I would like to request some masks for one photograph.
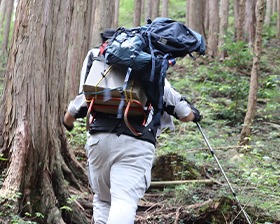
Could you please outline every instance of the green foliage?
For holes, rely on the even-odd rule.
[[[9,223],[16,224],[35,224],[38,222],[31,221],[35,219],[40,220],[44,219],[44,217],[41,212],[36,212],[33,214],[26,212],[25,211],[24,216],[20,216],[23,214],[15,214],[14,211],[17,206],[16,204],[21,197],[22,197],[22,193],[18,192],[15,192],[11,190],[3,196],[1,194],[0,199],[0,203],[4,205],[0,208],[1,209],[0,216],[0,220],[9,220]],[[32,205],[30,204],[32,203],[28,202],[21,208],[22,212],[26,207]]]

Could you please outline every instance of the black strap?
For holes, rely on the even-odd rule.
[[[103,132],[116,133],[119,137],[122,133],[123,134],[135,137],[137,139],[138,139],[150,142],[153,144],[157,143],[156,142],[156,131],[157,127],[155,126],[153,121],[148,124],[150,125],[144,126],[140,123],[142,122],[142,117],[136,118],[138,117],[131,117],[130,120],[131,125],[134,127],[137,132],[139,132],[143,133],[142,135],[138,136],[133,135],[133,134],[126,125],[123,119],[116,119],[116,116],[103,113],[96,113],[94,122],[90,124],[90,128],[89,133],[92,134]]]

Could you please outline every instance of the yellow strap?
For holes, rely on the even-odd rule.
[[[91,99],[88,100],[85,96],[85,101],[86,103],[90,103],[91,101]]]
[[[132,103],[133,101],[132,93],[133,87],[135,80],[133,80],[132,85],[130,89],[130,99]]]

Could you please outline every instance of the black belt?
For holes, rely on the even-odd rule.
[[[94,122],[90,124],[89,134],[94,134],[99,132],[103,132],[116,133],[119,137],[119,135],[123,134],[135,137],[137,139],[138,139],[150,142],[155,145],[156,143],[156,128],[154,125],[153,121],[148,124],[147,126],[143,126],[141,123],[143,118],[141,116],[139,119],[135,118],[130,118],[130,123],[137,132],[141,132],[142,134],[136,137],[126,125],[123,119],[118,119],[113,115],[106,114],[102,113],[98,113],[95,116]]]

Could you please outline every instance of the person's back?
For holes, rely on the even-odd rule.
[[[161,126],[155,126],[153,120],[154,119],[153,108],[145,108],[147,115],[145,125],[137,118],[130,118],[130,122],[132,123],[137,131],[141,132],[141,135],[135,136],[129,129],[123,119],[117,119],[116,115],[107,113],[93,112],[91,114],[94,118],[89,130],[87,142],[85,146],[88,158],[88,173],[89,181],[94,193],[94,198],[93,202],[94,208],[94,218],[95,224],[133,224],[139,199],[143,197],[145,192],[149,188],[151,179],[151,172],[155,150],[156,139],[160,132],[161,128],[167,127],[174,128],[171,115],[183,122],[196,121],[200,121],[201,117],[199,111],[194,107],[189,105],[187,101],[173,88],[167,80],[165,80],[163,100],[163,109],[161,117]],[[84,95],[80,94],[69,104],[68,109],[63,119],[64,126],[70,131],[73,129],[75,120],[86,116],[88,110]],[[90,53],[89,53],[85,61],[90,62]],[[86,75],[80,78],[85,79]]]

